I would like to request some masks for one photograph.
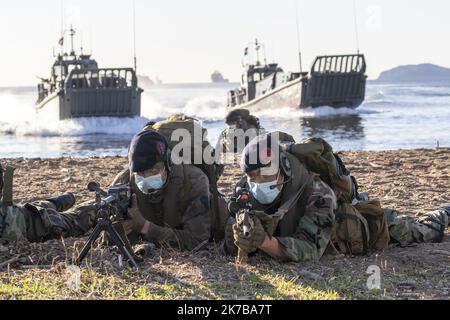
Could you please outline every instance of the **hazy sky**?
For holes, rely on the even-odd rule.
[[[138,72],[153,77],[157,76],[165,82],[208,82],[211,72],[217,69],[232,80],[238,80],[241,72],[241,58],[247,43],[257,37],[265,44],[268,59],[278,61],[285,70],[297,71],[298,67],[295,0],[136,0],[137,24]],[[430,62],[450,67],[450,0],[356,0],[356,7],[360,48],[367,58],[369,78],[376,78],[381,71],[402,64]],[[1,73],[0,86],[35,85],[37,75],[47,77],[53,62],[52,49],[57,50],[61,31],[61,0],[0,0],[0,67]],[[81,31],[85,51],[92,51],[101,67],[132,66],[133,46],[132,0],[64,0],[64,13],[67,28],[71,23]],[[299,9],[300,34],[305,67],[309,68],[315,56],[323,54],[352,53],[356,51],[353,5],[353,0],[297,0]],[[80,36],[76,47],[80,46]]]

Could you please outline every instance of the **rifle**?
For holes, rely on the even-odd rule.
[[[232,197],[229,206],[229,211],[232,217],[236,219],[237,225],[242,237],[246,238],[248,239],[252,237],[252,233],[254,226],[254,214],[252,210],[252,206],[250,202],[250,194],[248,190],[244,188],[236,188],[236,197]],[[238,247],[238,263],[245,263],[248,258],[248,252],[244,252]]]
[[[122,238],[115,228],[110,217],[114,217],[116,221],[122,221],[128,218],[128,208],[130,207],[131,197],[131,189],[129,185],[119,185],[109,188],[107,192],[101,189],[100,184],[96,182],[90,182],[87,187],[89,191],[96,193],[95,209],[97,213],[98,220],[97,224],[89,238],[83,247],[75,263],[79,266],[103,230],[109,235],[109,239],[116,245],[124,257],[126,257],[133,268],[138,268],[135,257],[132,253],[133,252],[127,238]]]

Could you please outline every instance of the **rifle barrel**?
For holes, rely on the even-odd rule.
[[[116,202],[116,196],[115,196],[112,195],[102,199],[100,205],[102,207],[104,207],[114,202],[115,200]]]

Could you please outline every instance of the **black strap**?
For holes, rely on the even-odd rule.
[[[15,168],[10,166],[6,166],[5,172],[3,178],[2,202],[4,206],[8,207],[13,205],[13,176]]]
[[[363,240],[363,254],[367,254],[368,252],[368,236],[366,232],[365,225],[362,221],[361,223],[361,227]]]
[[[271,216],[274,218],[278,218],[279,220],[277,221],[281,221],[289,210],[294,207],[294,206],[298,201],[305,190],[310,183],[314,180],[315,176],[314,174],[311,174],[309,178],[295,194],[290,198],[276,211],[274,215]]]

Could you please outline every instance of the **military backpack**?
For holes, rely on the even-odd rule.
[[[310,138],[299,144],[293,143],[294,139],[285,133],[280,136],[280,142],[287,142],[287,151],[296,156],[311,171],[320,175],[320,178],[332,188],[338,201],[338,207],[336,211],[335,222],[331,240],[337,249],[342,253],[359,254],[365,254],[372,250],[380,251],[386,248],[390,240],[388,227],[387,218],[378,200],[359,199],[358,186],[356,179],[351,175],[338,154],[334,153],[332,147],[324,139],[318,138]]]

